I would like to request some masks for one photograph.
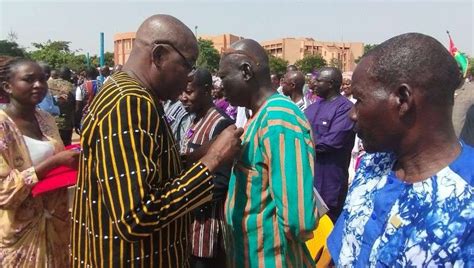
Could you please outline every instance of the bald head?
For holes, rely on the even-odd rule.
[[[443,45],[435,39],[429,36],[418,33],[407,33],[392,38],[377,46],[372,50],[362,59],[367,65],[367,74],[373,81],[383,85],[383,87],[389,89],[397,86],[403,83],[409,84],[413,88],[421,89],[425,95],[426,99],[435,104],[447,104],[452,105],[454,101],[454,92],[461,82],[461,74],[457,65],[454,59]]]
[[[219,66],[219,76],[221,77],[225,94],[230,103],[235,106],[243,106],[254,110],[258,105],[261,100],[257,99],[268,94],[273,94],[274,90],[271,83],[268,57],[267,53],[259,43],[250,39],[243,39],[232,44],[230,48],[222,55]]]
[[[303,94],[303,89],[305,81],[304,75],[301,72],[297,71],[288,71],[284,76],[282,83],[282,92],[285,96],[289,96],[294,102],[297,102],[302,98]]]
[[[160,99],[164,100],[177,98],[185,88],[191,76],[189,75],[197,59],[199,51],[197,41],[191,30],[186,25],[176,18],[168,15],[159,14],[149,17],[142,23],[137,31],[135,42],[128,60],[122,69],[137,80],[145,87],[155,92]]]
[[[321,68],[319,73],[319,77],[323,79],[330,80],[332,81],[333,89],[338,90],[339,90],[342,84],[342,74],[341,72],[338,68],[334,67],[324,67],[322,68]]]
[[[287,68],[287,72],[294,71],[298,71],[298,69],[296,65],[288,65]]]
[[[251,66],[253,71],[258,77],[266,75],[266,76],[270,77],[269,65],[269,61],[267,53],[264,49],[259,43],[254,40],[250,39],[242,39],[232,44],[230,49],[224,53],[223,58],[232,57],[234,62],[238,65],[244,61],[248,62]]]
[[[356,123],[356,128],[359,135],[367,152],[394,152],[401,162],[397,166],[403,170],[412,172],[422,166],[430,167],[430,171],[426,173],[420,173],[414,177],[426,178],[437,172],[446,165],[450,164],[459,153],[451,151],[459,146],[459,142],[455,134],[452,122],[452,107],[454,100],[454,91],[460,82],[460,72],[454,59],[443,45],[433,38],[429,36],[417,33],[408,33],[393,37],[377,46],[361,59],[353,73],[352,90],[357,102],[351,113],[351,117]],[[403,169],[402,165],[408,165],[413,162],[419,167]],[[436,157],[434,162],[432,156]]]
[[[198,50],[196,38],[190,29],[186,25],[176,18],[172,16],[163,14],[157,14],[146,19],[137,30],[135,42],[139,45],[151,45],[154,43],[166,42],[171,44],[181,51],[191,50],[196,51]]]
[[[300,91],[301,91],[301,93],[305,83],[305,78],[302,72],[298,71],[290,71],[285,74],[285,81],[288,83],[294,83],[295,87],[295,90]]]

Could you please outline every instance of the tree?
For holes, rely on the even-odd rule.
[[[11,42],[16,42],[18,38],[18,36],[12,29],[7,35],[7,40]]]
[[[336,58],[332,58],[329,64],[329,66],[338,68],[338,69],[342,70],[342,64],[341,60]]]
[[[72,51],[70,48],[70,41],[53,41],[49,40],[44,43],[32,43],[32,46],[36,49],[30,53],[31,58],[38,61],[42,61],[48,63],[53,69],[57,69],[61,67],[66,66],[73,70],[78,71],[86,69],[86,56],[83,54],[75,54],[79,51]],[[105,52],[105,64],[111,67],[114,66],[114,53],[110,52]],[[99,57],[94,55],[90,57],[91,67],[99,67]]]
[[[295,63],[299,70],[305,74],[307,73],[311,73],[312,72],[314,68],[320,68],[328,65],[325,59],[320,55],[305,55],[304,58],[297,61]]]
[[[17,57],[26,57],[27,55],[24,49],[20,47],[16,41],[12,40],[0,40],[0,55],[3,55]]]
[[[104,55],[105,61],[104,59],[104,64],[110,67],[113,67],[114,65],[114,53],[112,52],[105,52]],[[95,55],[91,57],[91,65],[96,66],[96,67],[100,66],[100,57]]]
[[[74,59],[66,65],[71,69],[77,72],[79,72],[86,69],[87,67],[87,60],[86,55],[82,54],[78,54],[80,55],[74,55]],[[93,64],[92,67],[94,67]]]
[[[287,60],[268,54],[269,59],[269,63],[270,71],[275,74],[284,74],[289,63]]]
[[[358,63],[361,59],[364,56],[371,50],[377,46],[377,44],[367,44],[365,45],[364,46],[364,50],[363,55],[356,59],[355,62],[356,63]]]
[[[70,42],[68,41],[53,41],[49,40],[44,43],[31,43],[37,49],[30,53],[31,58],[37,61],[42,61],[48,63],[52,68],[56,69],[61,67],[66,66],[74,70],[78,70],[84,65],[84,61],[81,57],[77,57],[74,52],[70,50],[69,46]]]
[[[469,61],[468,65],[470,66],[468,66],[467,75],[468,76],[470,75],[474,77],[474,58],[468,58],[468,63]]]
[[[220,58],[220,55],[218,50],[214,48],[213,42],[210,40],[206,40],[201,38],[200,37],[198,41],[199,51],[199,56],[196,63],[197,66],[200,67],[208,69],[211,72],[218,70]]]

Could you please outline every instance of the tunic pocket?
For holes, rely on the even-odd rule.
[[[326,134],[329,130],[330,125],[330,121],[325,119],[321,119],[316,123],[316,127],[315,129],[316,135]]]

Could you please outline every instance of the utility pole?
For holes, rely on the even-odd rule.
[[[102,31],[100,34],[100,67],[103,67],[105,63],[104,45],[104,34]]]

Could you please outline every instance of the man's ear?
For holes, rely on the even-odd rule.
[[[412,110],[414,103],[413,94],[413,90],[411,86],[407,84],[403,83],[403,84],[399,85],[395,93],[397,100],[399,108],[399,114],[401,117],[405,115],[411,110]]]
[[[167,52],[166,48],[162,45],[155,45],[151,53],[152,60],[155,66],[159,69],[164,59],[164,56]]]
[[[254,75],[252,68],[252,66],[247,62],[243,62],[240,67],[242,74],[243,77],[245,81],[247,81],[251,79]]]

